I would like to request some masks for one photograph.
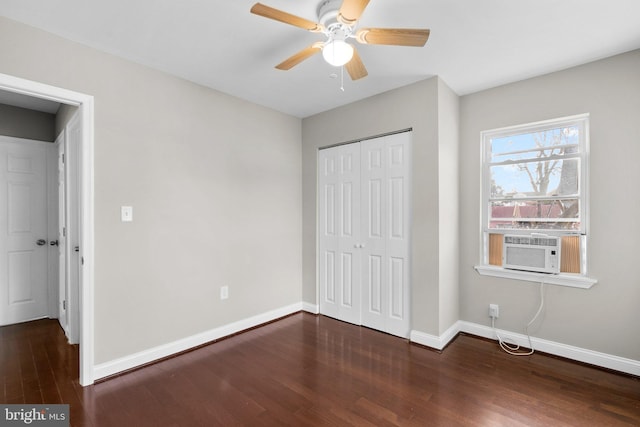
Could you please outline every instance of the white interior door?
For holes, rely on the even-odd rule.
[[[359,271],[361,251],[359,247],[360,241],[360,149],[358,144],[350,144],[321,151],[319,155],[319,189],[320,205],[318,230],[319,254],[320,308],[322,314],[360,325],[360,276]]]
[[[342,320],[366,326],[407,338],[410,332],[409,300],[410,284],[410,220],[411,134],[408,132],[322,150],[319,154],[318,204],[319,208],[318,239],[319,296],[321,313]]]
[[[82,123],[78,112],[70,120],[65,128],[66,147],[65,152],[65,160],[66,182],[65,190],[66,194],[66,270],[67,274],[66,303],[68,326],[66,331],[68,340],[72,344],[79,343],[80,327],[80,306],[81,270],[82,266],[81,259],[82,250],[80,246],[82,225],[81,221],[80,196],[81,190],[80,173],[82,137]]]
[[[58,298],[58,315],[59,323],[68,336],[68,321],[66,305],[67,283],[66,255],[67,249],[66,226],[66,193],[65,178],[66,174],[65,161],[65,150],[66,146],[65,135],[64,130],[56,141],[57,147],[57,168],[58,220],[57,228],[58,248],[59,281]]]
[[[17,140],[16,138],[0,137],[0,325],[16,323],[46,317],[48,313],[47,268],[47,260],[48,244],[47,240],[46,145],[37,141]]]
[[[408,337],[410,332],[409,306],[410,302],[410,225],[411,137],[411,133],[405,132],[362,142],[362,217],[361,215],[363,249],[362,282],[362,319],[363,325],[399,336]]]

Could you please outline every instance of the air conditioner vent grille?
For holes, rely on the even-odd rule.
[[[520,236],[510,235],[504,237],[504,243],[514,244],[536,246],[558,246],[558,238],[552,237],[542,237]]]

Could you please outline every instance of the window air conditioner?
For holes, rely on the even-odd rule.
[[[529,236],[523,235],[504,235],[502,264],[504,268],[519,270],[558,274],[560,271],[560,247],[561,238],[552,236],[534,234]]]

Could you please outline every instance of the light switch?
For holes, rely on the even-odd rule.
[[[124,222],[132,222],[133,220],[133,210],[132,206],[121,206],[121,221]]]

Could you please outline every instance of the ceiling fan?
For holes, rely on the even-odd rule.
[[[364,28],[355,29],[359,19],[370,0],[323,0],[317,9],[318,19],[317,23],[259,3],[255,4],[251,9],[251,13],[298,27],[313,32],[321,33],[326,36],[326,40],[316,42],[295,54],[276,66],[279,70],[288,70],[317,53],[321,51],[325,60],[330,64],[338,67],[344,65],[352,80],[356,80],[365,77],[368,73],[354,45],[347,42],[351,38],[362,44],[408,46],[420,47],[425,45],[430,33],[429,29]]]

